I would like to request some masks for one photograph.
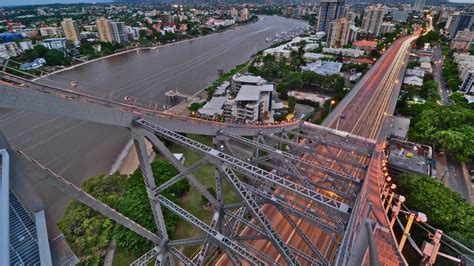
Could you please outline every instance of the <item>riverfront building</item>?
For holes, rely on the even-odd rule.
[[[348,20],[345,18],[340,18],[340,19],[332,21],[330,24],[328,35],[327,43],[329,47],[343,47],[343,46],[348,44],[350,40],[350,34],[351,30],[352,22]]]
[[[323,31],[327,33],[329,31],[330,23],[334,20],[341,18],[343,14],[343,9],[345,4],[345,0],[321,0],[320,4],[317,24],[316,31]]]
[[[383,21],[384,7],[370,6],[365,10],[362,25],[362,30],[368,35],[374,36],[378,36],[380,33],[380,29]]]
[[[80,33],[77,22],[73,20],[70,18],[65,18],[61,23],[62,28],[64,32],[66,39],[78,43],[80,40]]]

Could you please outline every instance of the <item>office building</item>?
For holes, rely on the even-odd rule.
[[[334,20],[341,18],[343,14],[343,9],[345,4],[345,0],[321,0],[320,4],[317,24],[316,31],[323,31],[327,33],[329,31],[330,23]]]
[[[250,16],[249,10],[247,8],[243,8],[240,15],[240,21],[245,21],[249,20]]]
[[[272,84],[265,84],[260,86],[248,85],[242,85],[234,101],[232,112],[234,117],[241,121],[254,122],[258,121],[261,122],[273,122],[272,98],[273,86]]]
[[[236,74],[231,78],[230,83],[230,94],[232,95],[236,95],[240,90],[243,85],[249,85],[258,86],[262,85],[266,83],[266,80],[259,76],[248,75],[242,74]]]
[[[110,27],[112,31],[114,41],[118,43],[123,43],[128,41],[126,29],[126,26],[124,22],[110,22]]]
[[[99,34],[100,41],[105,42],[112,42],[114,41],[114,37],[110,24],[108,20],[104,18],[101,18],[96,21],[96,23]]]
[[[61,28],[55,27],[43,27],[38,31],[40,31],[40,35],[43,37],[62,37],[62,33]]]
[[[67,40],[70,40],[77,43],[78,42],[80,41],[80,33],[77,22],[73,20],[70,18],[65,18],[61,23],[62,28],[65,36]]]
[[[416,0],[415,3],[414,7],[414,11],[418,12],[422,12],[424,8],[425,4],[425,0]]]
[[[395,24],[387,22],[383,22],[381,25],[380,32],[380,34],[384,34],[386,33],[393,32],[395,29]]]
[[[394,10],[392,14],[393,18],[392,20],[396,22],[400,22],[405,23],[407,20],[409,11],[405,10]]]
[[[451,42],[450,48],[453,49],[460,51],[467,51],[474,47],[474,31],[467,30],[459,31],[458,31],[455,37]]]
[[[362,31],[368,35],[374,36],[378,36],[380,32],[380,30],[383,20],[384,11],[384,7],[378,6],[371,6],[366,9],[365,8],[364,16],[362,24]]]
[[[456,18],[452,26],[452,28],[450,24],[449,31],[449,39],[454,39],[456,35],[459,31],[467,30],[474,31],[474,12],[461,12]]]
[[[469,72],[467,76],[463,82],[459,90],[461,92],[467,94],[474,94],[474,70]]]
[[[330,25],[328,33],[327,45],[330,47],[343,47],[343,46],[348,44],[349,43],[349,39],[351,27],[352,23],[345,18],[341,18],[330,22]]]

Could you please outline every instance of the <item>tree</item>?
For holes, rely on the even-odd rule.
[[[292,96],[291,95],[288,99],[288,111],[289,113],[293,113],[295,110],[296,102],[296,98]]]
[[[397,194],[404,195],[407,199],[405,203],[410,209],[423,212],[427,215],[429,224],[434,227],[443,230],[444,233],[456,239],[460,242],[469,247],[474,248],[474,220],[474,206],[467,203],[457,192],[453,192],[444,186],[441,182],[427,175],[409,174],[404,173],[397,180]]]
[[[214,188],[215,187],[208,187],[207,190],[213,197],[216,197],[216,192]],[[209,202],[209,200],[205,197],[202,195],[201,194],[201,198],[203,202],[207,205]]]
[[[54,66],[57,65],[66,65],[70,64],[70,60],[66,59],[63,52],[55,49],[50,49],[52,50],[48,50],[44,56],[45,59],[48,65]]]
[[[196,102],[193,103],[187,108],[191,111],[196,111],[203,106],[201,105],[203,104]]]
[[[101,258],[105,255],[114,227],[114,223],[109,219],[96,212],[92,209],[73,199],[67,207],[63,216],[58,224],[67,241],[75,253],[80,259],[82,264],[100,264]],[[109,206],[115,208],[119,199],[122,194],[122,187],[126,180],[126,176],[117,173],[112,175],[100,175],[85,180],[82,189]]]
[[[297,77],[290,79],[288,83],[289,87],[294,90],[298,90],[303,88],[304,83],[302,79],[298,77]]]
[[[137,169],[127,180],[124,186],[123,195],[120,199],[116,209],[139,224],[156,233],[157,231],[154,219],[151,210],[148,197],[145,188],[142,174],[140,169]],[[148,251],[152,246],[151,242],[137,234],[122,226],[118,226],[114,232],[114,236],[117,241],[117,245],[131,251],[134,255],[138,256]],[[177,174],[178,172],[167,160],[157,160],[152,163],[152,169],[156,184],[158,185],[162,184]],[[177,196],[182,196],[191,188],[187,180],[182,180],[161,193],[166,197],[177,204]],[[163,208],[162,210],[168,234],[172,237],[175,231],[178,220],[177,216],[167,209]]]

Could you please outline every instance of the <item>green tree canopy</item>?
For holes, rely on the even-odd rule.
[[[472,249],[474,249],[474,221],[474,207],[468,203],[461,197],[459,193],[453,192],[447,188],[439,181],[429,176],[412,174],[401,174],[397,181],[398,194],[404,195],[407,199],[405,203],[409,208],[416,211],[420,211],[426,214],[428,218],[428,223],[436,228],[443,230],[443,232],[459,241]]]
[[[100,264],[101,259],[105,254],[107,247],[112,235],[114,224],[111,220],[94,211],[94,210],[74,200],[67,207],[63,216],[58,224],[66,239],[75,253],[84,264],[96,265]],[[101,175],[85,180],[82,189],[109,206],[115,208],[119,199],[122,194],[122,187],[126,179],[126,175],[114,174],[112,175]]]

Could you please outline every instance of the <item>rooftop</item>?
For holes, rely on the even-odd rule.
[[[259,86],[247,85],[243,85],[240,89],[235,99],[235,101],[258,101],[260,98],[260,93],[263,92],[269,92],[273,91],[273,85],[271,84],[264,84],[266,85]]]
[[[201,114],[211,116],[217,115],[221,115],[223,111],[223,107],[227,100],[227,97],[223,96],[221,97],[214,97],[201,108],[197,111]]]
[[[353,42],[353,46],[358,47],[368,47],[375,48],[377,46],[377,42],[375,41],[361,40],[359,41]]]
[[[390,139],[389,154],[389,159],[388,161],[389,167],[394,168],[413,173],[430,174],[430,166],[428,161],[431,159],[431,152],[430,147],[410,142],[403,141],[395,139]]]
[[[252,83],[257,84],[265,81],[262,77],[258,76],[248,75],[239,74],[235,74],[231,79],[237,82],[248,83]]]

